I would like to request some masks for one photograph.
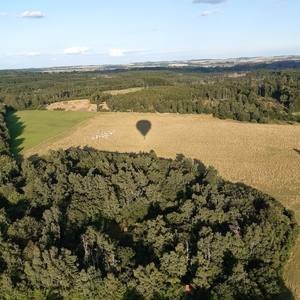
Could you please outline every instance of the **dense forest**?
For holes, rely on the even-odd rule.
[[[0,299],[73,299],[144,300],[209,299],[213,300],[234,299],[269,299],[281,293],[283,287],[282,278],[283,267],[296,237],[297,227],[293,215],[274,199],[243,184],[234,184],[223,180],[212,167],[206,168],[201,162],[188,159],[178,155],[176,160],[158,158],[155,153],[122,154],[75,148],[64,151],[51,152],[43,157],[34,156],[17,162],[11,157],[9,150],[9,137],[4,119],[5,107],[1,107],[0,121]]]
[[[42,109],[48,104],[53,102],[87,97],[100,104],[103,99],[101,95],[104,91],[137,87],[143,87],[143,90],[133,93],[104,98],[112,111],[164,112],[187,113],[208,113],[223,118],[263,123],[279,120],[288,121],[300,121],[300,116],[296,113],[300,111],[300,70],[260,71],[240,73],[206,73],[195,70],[170,69],[166,70],[95,72],[44,73],[28,71],[1,71],[0,76],[0,101],[16,109]]]

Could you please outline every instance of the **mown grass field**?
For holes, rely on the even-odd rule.
[[[155,150],[159,156],[168,157],[174,157],[179,154],[198,159],[209,165],[216,167],[224,178],[233,181],[243,182],[259,189],[273,196],[279,200],[287,207],[295,212],[297,219],[300,225],[300,125],[258,124],[242,123],[233,121],[216,119],[205,115],[149,114],[135,113],[99,113],[95,114],[79,112],[34,112],[26,111],[17,113],[21,123],[26,125],[21,135],[24,140],[22,144],[24,154],[28,156],[36,153],[43,154],[52,149],[67,148],[71,146],[90,146],[102,150],[125,152],[134,152]],[[300,299],[300,239],[287,266],[285,277],[287,286],[293,291],[296,299]],[[152,124],[152,128],[145,139],[136,128],[136,123],[140,120],[149,120]],[[92,116],[96,116],[87,121]]]
[[[19,111],[14,113],[10,113],[7,118],[9,130],[12,137],[12,151],[16,154],[24,152],[40,144],[67,131],[71,128],[87,120],[95,115],[95,114],[88,112],[75,112],[53,111]]]

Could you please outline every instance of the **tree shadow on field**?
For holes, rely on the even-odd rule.
[[[300,149],[298,149],[294,148],[293,150],[298,154],[300,155]]]
[[[8,110],[5,116],[5,118],[8,130],[10,137],[9,145],[10,149],[10,151],[16,159],[19,159],[21,155],[21,152],[24,148],[20,146],[24,143],[24,138],[20,138],[20,137],[24,130],[25,126],[23,122],[21,121],[20,117],[17,116],[16,111],[12,110]]]
[[[291,290],[287,287],[286,286],[284,282],[282,281],[281,293],[277,296],[273,297],[272,300],[295,300],[295,298]]]

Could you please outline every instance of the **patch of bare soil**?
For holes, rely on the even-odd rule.
[[[49,110],[55,110],[74,111],[80,111],[97,112],[97,105],[90,102],[90,100],[86,99],[81,99],[79,100],[71,100],[67,101],[57,102],[47,105],[46,109]]]

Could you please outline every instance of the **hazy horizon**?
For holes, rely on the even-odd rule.
[[[297,31],[300,25],[300,2],[295,0],[255,0],[251,1],[225,0],[167,0],[163,2],[154,0],[149,3],[133,0],[127,1],[113,0],[108,2],[92,0],[83,1],[73,0],[72,4],[55,0],[30,0],[22,2],[14,0],[0,4],[0,32],[3,40],[0,46],[0,69],[39,68],[61,66],[119,64],[152,61],[166,61],[200,59],[211,59],[266,56],[295,55],[300,54],[300,39]]]
[[[196,57],[187,59],[153,60],[147,60],[135,61],[124,63],[118,63],[86,64],[67,64],[46,66],[30,67],[13,68],[15,67],[2,68],[0,65],[0,71],[11,70],[19,70],[36,69],[40,69],[63,68],[73,68],[71,67],[77,68],[82,67],[82,68],[86,67],[115,66],[122,66],[138,64],[144,64],[151,63],[149,64],[170,63],[176,63],[196,61],[219,61],[217,60],[227,61],[237,59],[257,59],[255,58],[262,59],[268,59],[275,58],[273,59],[284,57],[299,57],[300,60],[300,54],[281,54],[277,55],[255,56],[244,56],[230,57],[208,58],[198,58]]]

